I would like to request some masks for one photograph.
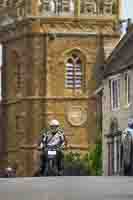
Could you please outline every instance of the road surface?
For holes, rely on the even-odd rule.
[[[68,177],[52,177],[44,178],[46,177],[32,178],[20,178],[0,179],[0,200],[128,200],[133,199],[133,178],[131,177],[79,177],[72,177],[66,176]]]

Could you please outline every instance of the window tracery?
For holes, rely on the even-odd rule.
[[[81,0],[80,3],[80,11],[81,15],[110,15],[119,14],[117,13],[119,5],[118,4],[118,0]],[[40,11],[40,15],[71,15],[69,14],[73,15],[76,3],[75,5],[75,0],[38,0],[38,7]],[[28,13],[30,12],[26,10],[30,9],[29,8],[30,1],[24,0],[0,0],[0,8],[4,8],[8,7],[10,9],[9,13],[5,13],[8,15],[12,15],[14,16],[17,14],[9,14],[12,13],[18,13],[18,17],[22,15],[23,18],[25,16],[25,12],[29,12]]]
[[[65,66],[66,70],[65,79],[65,87],[71,89],[78,89],[82,88],[83,82],[83,62],[79,52],[73,51],[69,56],[66,61]]]

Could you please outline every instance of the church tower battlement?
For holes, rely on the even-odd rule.
[[[2,46],[2,105],[3,127],[1,138],[4,144],[2,148],[3,155],[0,162],[6,166],[8,162],[12,165],[17,165],[17,175],[22,176],[32,176],[36,169],[37,164],[36,153],[37,143],[42,129],[47,126],[51,119],[56,118],[64,129],[68,142],[72,150],[80,152],[84,152],[91,148],[95,142],[97,126],[97,118],[96,114],[97,110],[96,103],[96,99],[91,97],[94,91],[95,85],[93,78],[93,69],[96,62],[97,54],[100,50],[99,33],[101,34],[104,47],[105,56],[107,57],[117,43],[120,37],[120,33],[118,26],[121,8],[121,0],[0,0],[0,42]]]
[[[0,15],[1,22],[11,23],[11,21],[15,20],[19,20],[25,18],[32,17],[30,16],[37,17],[45,17],[60,16],[75,17],[79,16],[82,17],[94,17],[104,16],[104,18],[111,17],[119,17],[120,15],[120,11],[121,7],[120,0],[35,0],[37,1],[31,0],[1,0],[0,3],[0,7],[1,17]]]

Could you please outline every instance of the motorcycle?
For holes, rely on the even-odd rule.
[[[57,160],[58,152],[57,147],[53,146],[49,146],[48,144],[46,151],[45,149],[46,155],[46,163],[44,172],[44,176],[55,176],[59,175],[59,169],[58,171]]]

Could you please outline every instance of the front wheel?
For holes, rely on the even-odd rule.
[[[56,160],[48,160],[47,164],[46,165],[45,171],[44,172],[44,176],[57,176],[58,174],[58,170],[56,164]]]

